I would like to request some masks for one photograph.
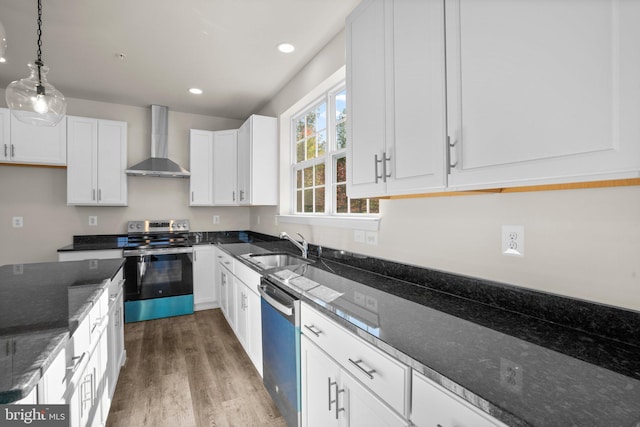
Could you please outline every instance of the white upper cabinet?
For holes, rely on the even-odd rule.
[[[444,9],[442,1],[367,0],[361,3],[347,19],[347,109],[349,116],[347,123],[348,143],[348,197],[366,197],[416,193],[443,189],[445,185],[445,155],[446,136],[445,105]]]
[[[276,205],[278,201],[278,157],[277,134],[277,119],[272,117],[252,115],[245,122],[238,131],[238,204],[243,205]]]
[[[8,109],[3,109],[0,113],[0,138],[2,138],[2,153],[0,161],[24,164],[35,164],[61,166],[66,165],[67,159],[66,132],[66,119],[51,127],[29,125],[21,122],[11,115]]]
[[[209,206],[213,204],[213,132],[193,129],[190,132],[190,200],[190,206]]]
[[[212,150],[213,158],[213,205],[238,205],[237,184],[237,130],[213,131],[213,146]]]
[[[127,157],[127,122],[100,120],[91,118],[68,116],[67,120],[68,136],[67,140],[68,152],[67,179],[67,204],[72,205],[90,205],[123,206],[127,205],[127,177],[125,172]]]
[[[640,2],[615,0],[582,1],[494,0],[446,0],[448,131],[451,141],[449,188],[468,189],[637,177],[640,169],[640,128],[637,124],[640,116],[640,50],[637,45],[640,38]]]

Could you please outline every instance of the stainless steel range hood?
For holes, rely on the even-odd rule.
[[[151,108],[152,115],[151,144],[151,157],[143,161],[132,166],[126,170],[127,175],[140,176],[173,177],[186,178],[190,176],[190,172],[168,158],[168,106],[152,105]]]

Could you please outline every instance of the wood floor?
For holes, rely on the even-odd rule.
[[[269,426],[287,427],[263,385],[261,378],[218,309],[197,312],[191,315],[125,324],[125,345],[127,356],[126,364],[121,371],[107,422],[107,427],[137,427]]]

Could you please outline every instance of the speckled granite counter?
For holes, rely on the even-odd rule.
[[[640,313],[537,292],[501,284],[403,265],[349,253],[324,249],[322,258],[313,257],[314,264],[293,269],[293,277],[287,280],[273,276],[304,300],[358,335],[507,424],[513,426],[607,426],[640,427]],[[224,244],[220,247],[236,257],[251,252],[287,250],[297,254],[296,249],[279,241],[260,242],[255,240],[251,243]],[[338,293],[337,299],[327,300],[326,287]],[[506,377],[510,367],[518,365],[517,377]]]
[[[38,382],[43,372],[45,371],[97,299],[110,279],[114,277],[124,263],[124,259],[100,260],[7,265],[0,267],[0,341],[3,352],[0,362],[0,403],[9,403],[25,397]]]

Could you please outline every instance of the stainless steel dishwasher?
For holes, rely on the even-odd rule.
[[[261,295],[261,308],[263,355],[263,381],[266,388],[289,427],[297,427],[301,425],[300,372],[300,300],[287,292],[267,278],[262,278],[259,290]]]

